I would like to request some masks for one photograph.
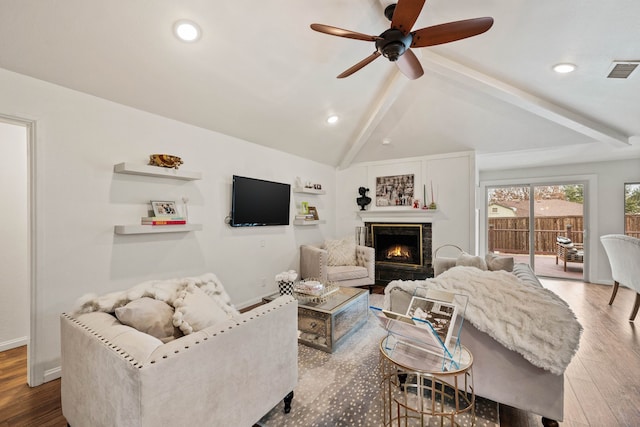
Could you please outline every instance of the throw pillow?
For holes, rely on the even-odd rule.
[[[458,257],[456,260],[456,266],[469,266],[477,268],[481,270],[487,270],[487,265],[484,259],[478,256],[474,256],[463,252]]]
[[[513,272],[514,261],[513,257],[500,256],[490,252],[486,254],[485,259],[487,266],[488,270],[492,271],[503,270],[509,272]]]
[[[143,297],[132,301],[124,306],[115,309],[115,315],[121,323],[153,336],[158,339],[163,340],[174,336],[174,330],[173,319],[174,311],[172,307],[166,303],[162,301],[147,297]]]
[[[224,311],[221,307],[202,290],[191,282],[178,292],[178,296],[174,303],[175,311],[173,317],[173,325],[177,327],[186,335],[203,329],[223,321],[230,319],[231,316]]]
[[[357,265],[356,254],[356,245],[354,239],[344,238],[346,239],[334,240],[326,240],[324,246],[328,254],[328,258],[327,265],[332,266]]]

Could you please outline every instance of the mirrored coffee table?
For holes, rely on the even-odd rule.
[[[298,334],[299,342],[324,351],[332,353],[342,341],[366,322],[368,314],[369,301],[368,290],[354,288],[340,287],[337,291],[324,298],[318,300],[302,297],[298,298]],[[279,292],[263,298],[263,302],[269,302],[280,296]]]

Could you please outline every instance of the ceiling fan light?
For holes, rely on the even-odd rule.
[[[577,68],[574,64],[566,63],[560,63],[553,66],[553,70],[558,73],[564,74],[572,72]]]
[[[198,40],[201,35],[201,31],[198,25],[191,21],[183,20],[179,20],[174,25],[174,33],[181,41],[188,42],[194,42]]]

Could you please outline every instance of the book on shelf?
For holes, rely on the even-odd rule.
[[[141,217],[141,225],[181,225],[186,224],[186,219],[183,217],[167,217],[158,216],[154,217]]]
[[[453,334],[454,327],[457,314],[457,306],[451,301],[439,299],[413,296],[407,310],[406,316],[410,317],[414,321],[416,325],[430,330],[436,344],[449,348],[450,341]]]
[[[295,217],[296,220],[305,220],[310,221],[315,219],[313,215],[314,214],[297,214]]]

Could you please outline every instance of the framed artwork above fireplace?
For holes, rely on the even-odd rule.
[[[376,206],[382,207],[395,206],[405,206],[412,207],[414,199],[415,183],[414,174],[406,174],[402,175],[384,176],[376,178]]]

